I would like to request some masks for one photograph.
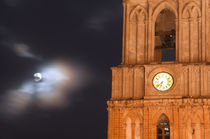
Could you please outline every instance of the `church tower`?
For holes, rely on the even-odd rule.
[[[123,0],[124,15],[122,63],[118,66],[112,68],[112,94],[111,99],[107,102],[108,106],[108,139],[210,139],[210,0]]]

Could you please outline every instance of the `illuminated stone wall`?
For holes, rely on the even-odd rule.
[[[142,100],[132,100],[110,101],[108,102],[109,108],[108,107],[109,113],[109,119],[108,138],[111,139],[157,139],[157,122],[161,114],[165,114],[168,118],[170,123],[170,139],[210,139],[210,112],[209,108],[210,104],[210,99],[203,99],[187,98],[182,99],[172,99],[146,100],[148,99]]]
[[[155,23],[158,16],[162,10],[167,9],[174,13],[176,20],[176,50],[177,52],[176,57],[178,62],[185,63],[192,62],[190,63],[199,62],[210,62],[210,45],[209,41],[210,39],[208,34],[210,29],[209,28],[209,21],[210,15],[209,0],[147,0],[123,0],[124,14],[124,22],[123,45],[123,56],[122,58],[123,64],[141,64],[155,62],[155,54],[154,50],[155,44]]]
[[[108,139],[157,139],[157,122],[162,113],[168,117],[170,124],[170,139],[210,139],[210,51],[210,0],[123,0],[124,15],[122,64],[112,68],[112,95],[111,100],[107,102],[109,115],[108,118]],[[160,12],[165,9],[169,10],[175,14],[176,30],[176,60],[167,62],[160,61],[156,61],[155,56],[155,23]],[[159,91],[155,89],[152,83],[154,76],[160,72],[166,72],[172,75],[174,82],[173,86],[168,91]]]

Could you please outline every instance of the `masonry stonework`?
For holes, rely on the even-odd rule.
[[[124,15],[122,63],[118,66],[112,68],[112,98],[107,102],[108,106],[108,139],[198,139],[210,139],[210,0],[123,0]],[[163,44],[162,37],[164,33],[167,34],[171,29],[175,29],[175,45],[174,49],[175,53],[175,60],[171,61],[167,61],[161,60],[162,49],[170,49],[161,47],[161,50],[157,46]],[[153,85],[153,77],[161,72],[168,72],[173,78],[173,84],[171,88],[166,91],[157,90]],[[171,20],[164,28],[164,16],[158,16],[165,11],[171,11],[167,15],[173,14],[175,19],[165,17],[165,20]],[[164,134],[158,129],[162,127],[166,130]],[[160,57],[159,61],[156,57]]]

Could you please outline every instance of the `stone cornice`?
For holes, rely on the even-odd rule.
[[[144,100],[145,99],[137,100],[115,100],[107,101],[108,107],[111,108],[140,108],[150,106],[162,106],[166,107],[171,106],[177,106],[181,108],[181,107],[190,106],[204,106],[209,107],[210,105],[210,98],[183,98],[179,99],[162,99]]]
[[[155,62],[151,63],[145,64],[137,64],[133,65],[129,64],[121,64],[116,66],[112,66],[111,69],[121,68],[125,67],[130,68],[140,67],[151,66],[159,65],[157,66],[173,65],[188,66],[196,65],[196,66],[200,65],[198,66],[210,66],[210,63],[205,62],[199,63],[185,63],[171,62],[163,62],[161,63]]]

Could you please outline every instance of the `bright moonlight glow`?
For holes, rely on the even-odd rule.
[[[19,87],[9,90],[8,91],[4,97],[4,101],[0,106],[0,112],[2,111],[7,114],[15,116],[22,113],[29,108],[29,106],[35,105],[39,107],[46,108],[59,108],[64,107],[68,105],[70,100],[69,94],[75,92],[75,89],[79,89],[80,86],[81,88],[81,84],[84,80],[84,75],[88,75],[80,69],[82,67],[78,67],[72,64],[71,65],[67,62],[60,60],[56,60],[58,61],[53,61],[45,64],[41,66],[36,70],[40,71],[33,74],[32,75],[32,79],[25,80]]]
[[[42,80],[42,74],[40,73],[35,73],[34,76],[34,81],[38,82]]]

